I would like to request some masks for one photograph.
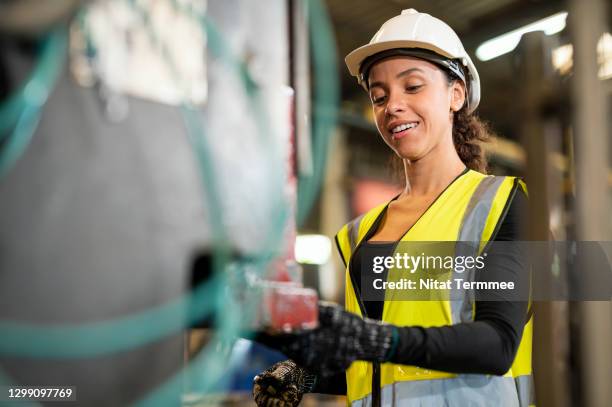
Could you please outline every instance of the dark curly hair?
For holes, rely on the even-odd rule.
[[[455,148],[462,162],[470,169],[484,173],[486,173],[487,167],[487,161],[482,144],[488,141],[492,135],[488,124],[484,122],[477,116],[472,113],[468,114],[465,106],[454,114],[452,135]]]
[[[489,126],[473,113],[467,113],[467,103],[465,103],[461,109],[454,113],[453,122],[452,136],[455,148],[462,162],[470,169],[484,173],[487,171],[487,162],[485,154],[481,145],[488,141],[492,135],[492,133]],[[460,80],[455,74],[443,68],[449,86],[455,82]],[[459,63],[460,69],[464,69]],[[468,78],[468,75],[463,76]]]

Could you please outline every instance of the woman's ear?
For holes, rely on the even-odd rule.
[[[451,111],[455,112],[459,111],[463,106],[466,98],[466,94],[465,89],[463,82],[459,81],[460,80],[455,80],[452,85],[451,90]]]

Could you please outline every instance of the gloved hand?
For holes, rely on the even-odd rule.
[[[303,394],[310,392],[314,388],[316,377],[305,369],[297,365],[291,359],[277,363],[254,378],[253,391],[253,397],[258,407],[293,407],[298,405],[302,398]]]
[[[264,343],[279,350],[298,364],[315,373],[321,378],[332,375],[347,369],[354,360],[361,360],[375,362],[385,362],[394,354],[399,335],[395,326],[368,319],[364,319],[354,314],[347,312],[341,307],[334,304],[319,303],[319,328],[298,334],[282,335],[268,338]]]

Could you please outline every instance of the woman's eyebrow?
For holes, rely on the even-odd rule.
[[[423,73],[425,72],[421,69],[417,67],[413,67],[415,68],[410,68],[405,70],[401,72],[396,75],[396,79],[398,79],[404,76],[406,76],[410,74],[415,71],[419,71],[419,72]]]
[[[413,67],[415,68],[410,68],[400,72],[396,75],[396,79],[406,76],[416,71],[423,73],[424,73],[424,71],[417,67]],[[376,81],[369,84],[369,89],[371,89],[374,87],[384,87],[383,82],[379,81]]]

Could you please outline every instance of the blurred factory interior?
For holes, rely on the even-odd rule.
[[[599,241],[609,250],[612,239],[612,3],[608,0],[263,0],[0,0],[0,374],[1,384],[76,386],[78,405],[254,405],[250,396],[252,377],[283,356],[240,337],[247,328],[275,324],[305,327],[312,321],[308,306],[319,298],[343,304],[345,271],[332,243],[335,234],[347,221],[394,196],[402,186],[392,177],[391,152],[381,140],[373,120],[369,97],[347,72],[343,56],[368,41],[384,21],[410,7],[445,20],[458,34],[480,72],[482,99],[477,112],[498,135],[486,146],[490,174],[523,176],[530,190],[531,240]],[[610,406],[612,395],[612,302],[608,301],[536,301],[533,360],[536,402],[540,406]],[[344,397],[307,395],[302,405],[344,405]],[[566,286],[551,270],[542,271],[543,278]],[[296,303],[287,313],[283,301]]]

